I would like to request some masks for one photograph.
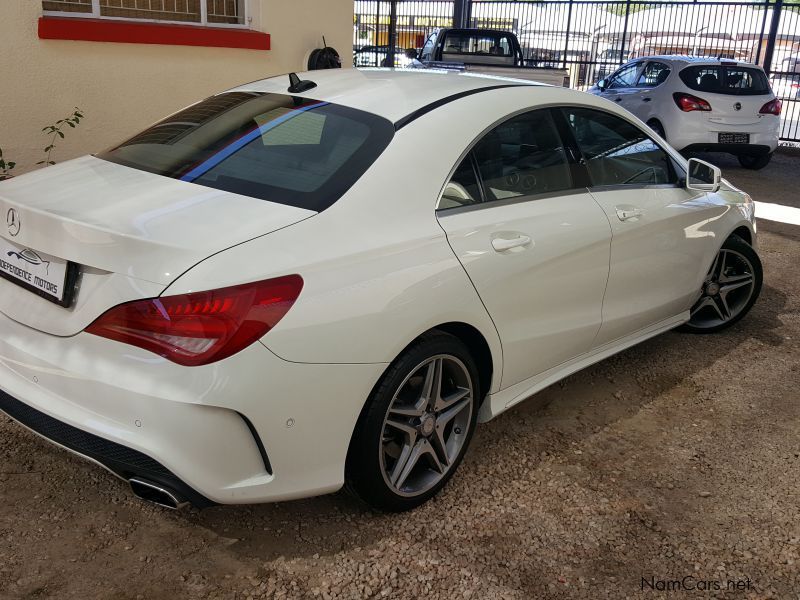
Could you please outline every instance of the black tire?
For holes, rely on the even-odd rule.
[[[759,170],[768,165],[772,158],[772,154],[766,154],[762,155],[741,155],[737,156],[739,163],[744,168],[754,170]]]
[[[680,331],[697,334],[703,334],[714,333],[730,327],[739,321],[748,313],[759,297],[763,282],[763,268],[759,257],[755,250],[744,240],[736,235],[731,235],[722,246],[718,255],[724,250],[730,250],[743,256],[750,264],[752,271],[753,287],[749,298],[733,317],[721,323],[715,325],[706,323],[701,319],[699,313],[693,314],[691,320],[679,328]],[[715,262],[709,272],[713,271],[717,262],[715,256]]]
[[[650,128],[662,138],[666,141],[666,134],[663,126],[661,122],[656,119],[652,119],[646,123]]]
[[[437,494],[449,480],[457,469],[468,447],[475,429],[480,398],[480,384],[477,366],[468,349],[458,338],[444,332],[434,330],[419,338],[392,363],[379,381],[362,411],[349,447],[345,472],[345,488],[374,509],[387,512],[400,512],[416,508]],[[472,403],[467,430],[458,454],[450,462],[449,468],[434,486],[416,495],[401,495],[391,487],[384,476],[382,465],[384,454],[384,424],[396,393],[421,364],[430,359],[444,354],[458,359],[467,370],[472,386]]]

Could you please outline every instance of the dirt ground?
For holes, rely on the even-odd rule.
[[[380,598],[626,598],[687,597],[800,599],[800,278],[800,227],[760,221],[760,241],[766,286],[752,313],[734,329],[710,337],[668,333],[574,375],[478,429],[466,461],[440,497],[408,515],[381,515],[370,512],[344,494],[282,504],[169,512],[137,501],[123,483],[100,469],[45,443],[5,418],[0,418],[0,598]],[[744,172],[735,161],[712,156],[730,179],[758,200],[800,206],[800,156],[783,155],[760,173]],[[694,591],[676,591],[672,582],[680,582]]]

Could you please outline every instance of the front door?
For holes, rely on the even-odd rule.
[[[601,94],[602,97],[616,103],[629,111],[634,104],[634,97],[637,92],[636,83],[642,68],[643,62],[636,62],[622,67],[610,78],[608,86]]]
[[[603,324],[594,345],[598,347],[677,315],[689,308],[698,297],[697,276],[717,239],[703,227],[711,217],[704,193],[686,189],[681,180],[684,175],[680,166],[640,128],[627,120],[603,111],[585,108],[567,108],[562,110],[578,145],[591,180],[590,192],[605,212],[612,227],[611,266],[603,307]]]

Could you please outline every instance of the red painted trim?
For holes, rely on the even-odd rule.
[[[85,41],[197,46],[267,50],[271,47],[269,34],[250,30],[241,29],[153,23],[133,22],[118,20],[82,18],[40,17],[38,25],[38,34],[40,39],[80,40]]]

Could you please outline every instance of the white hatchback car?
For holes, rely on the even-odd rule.
[[[634,60],[624,65],[609,77],[599,82],[588,91],[614,102],[636,115],[676,149],[683,152],[724,152],[736,155],[744,168],[759,169],[767,165],[778,144],[780,127],[781,100],[777,99],[762,68],[756,65],[714,58],[675,56],[653,56]]]
[[[618,106],[580,92],[504,79],[426,72],[336,70],[254,82],[197,103],[111,149],[0,183],[0,276],[0,409],[38,434],[100,464],[130,483],[137,496],[168,506],[275,501],[333,492],[345,484],[377,509],[404,510],[422,503],[442,487],[460,463],[478,420],[487,420],[570,373],[679,325],[695,332],[712,332],[738,321],[756,301],[762,283],[752,200],[720,178],[718,169],[696,160],[687,162]]]

